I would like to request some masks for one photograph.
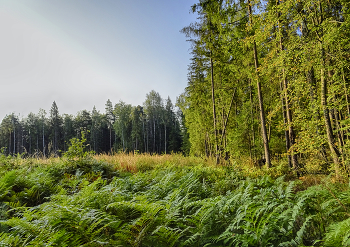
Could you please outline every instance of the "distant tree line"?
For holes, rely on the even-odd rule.
[[[192,154],[216,157],[218,163],[225,157],[249,157],[254,161],[263,160],[269,168],[272,159],[284,155],[293,169],[298,170],[304,161],[310,159],[339,175],[341,170],[349,170],[349,132],[350,100],[349,95],[350,73],[350,2],[346,0],[265,1],[255,0],[224,1],[220,0],[199,0],[192,7],[192,11],[198,14],[198,20],[182,30],[192,43],[192,60],[189,67],[188,86],[180,98],[181,108],[185,117],[185,124],[188,129]]]
[[[69,140],[75,137],[80,139],[82,131],[85,131],[88,147],[97,153],[125,152],[156,153],[158,154],[182,151],[182,138],[184,130],[181,124],[182,115],[181,110],[173,105],[169,97],[164,101],[156,91],[151,91],[147,96],[143,106],[133,106],[122,101],[113,106],[112,102],[108,100],[105,106],[105,113],[101,113],[94,107],[91,112],[86,110],[79,111],[75,116],[67,114],[60,115],[56,102],[53,103],[48,113],[41,108],[37,114],[29,113],[25,118],[20,118],[13,113],[5,117],[2,121],[0,127],[0,146],[3,153],[10,154],[26,154],[39,157],[51,155],[57,156],[68,150]]]

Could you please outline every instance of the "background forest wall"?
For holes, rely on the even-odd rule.
[[[76,116],[66,114],[60,115],[56,102],[53,103],[48,115],[42,108],[38,114],[31,113],[26,117],[21,119],[14,114],[10,114],[3,119],[0,126],[0,146],[3,153],[10,154],[24,154],[33,155],[39,157],[53,155],[58,155],[68,150],[69,140],[73,138],[81,138],[81,131],[85,131],[86,141],[91,151],[98,153],[123,152],[169,153],[174,152],[180,152],[182,143],[181,112],[178,108],[175,108],[170,99],[163,100],[157,92],[151,91],[147,96],[143,106],[133,106],[122,101],[114,105],[109,99],[106,104],[106,113],[101,113],[94,107],[92,111],[83,110],[77,113]]]

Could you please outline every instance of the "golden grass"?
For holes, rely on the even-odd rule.
[[[152,169],[157,167],[178,166],[188,166],[199,165],[201,164],[205,166],[215,166],[215,161],[212,159],[204,159],[197,157],[185,157],[181,154],[166,154],[162,155],[140,154],[132,154],[120,153],[112,155],[103,154],[95,155],[93,159],[106,162],[114,167],[114,169],[119,170],[126,171],[134,173],[140,171],[144,171]]]
[[[294,172],[289,168],[286,160],[273,160],[272,167],[268,169],[264,166],[260,167],[255,164],[254,161],[246,157],[228,161],[222,161],[222,164],[216,166],[214,158],[191,157],[186,157],[181,154],[165,154],[161,155],[155,154],[114,153],[113,155],[103,154],[94,155],[92,158],[100,162],[105,162],[115,170],[133,173],[142,172],[149,170],[165,167],[176,167],[201,166],[216,169],[220,169],[224,166],[231,166],[244,177],[248,177],[255,178],[267,175],[275,178],[284,175],[286,180],[295,180],[300,181],[299,191],[314,185],[320,184],[326,175],[309,174],[306,168],[302,177],[297,178]],[[7,162],[20,166],[24,165],[35,166],[49,166],[60,163],[64,164],[63,158],[51,156],[46,158],[42,156],[36,157],[33,156],[25,158],[19,157],[13,157]]]

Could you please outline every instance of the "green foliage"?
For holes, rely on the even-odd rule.
[[[81,139],[76,138],[72,138],[70,141],[70,145],[68,149],[69,150],[64,153],[64,157],[66,158],[71,162],[77,159],[80,161],[88,159],[92,158],[91,157],[94,153],[94,151],[86,151],[87,145],[85,144],[86,142],[86,135],[85,131],[81,131]]]
[[[273,179],[267,175],[253,179],[244,177],[235,167],[213,167],[195,164],[184,166],[177,164],[164,164],[164,166],[150,166],[146,169],[133,174],[113,171],[110,164],[93,160],[72,167],[68,162],[58,160],[46,166],[39,166],[29,162],[0,175],[0,246],[252,246],[348,246],[349,238],[348,228],[349,224],[350,192],[349,188],[342,184],[332,184],[326,180],[321,185],[310,187],[306,190],[295,192],[300,182],[286,181],[284,177]]]

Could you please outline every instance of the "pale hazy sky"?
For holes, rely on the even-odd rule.
[[[175,97],[182,93],[187,84],[187,67],[190,61],[189,49],[190,45],[180,30],[195,20],[196,16],[189,13],[191,5],[198,1],[195,0],[30,0],[0,0],[0,83],[1,87],[0,108],[0,119],[13,112],[25,116],[30,112],[37,113],[40,107],[48,111],[55,100],[61,113],[76,114],[77,111],[85,109],[91,111],[94,105],[102,112],[108,98],[114,104],[121,100],[134,105],[143,104],[146,94],[154,88],[164,99],[169,95],[175,104]]]

